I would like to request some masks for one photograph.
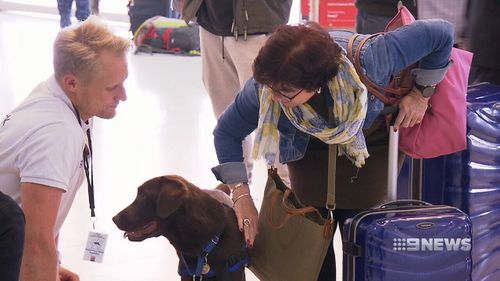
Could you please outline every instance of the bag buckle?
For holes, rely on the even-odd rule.
[[[333,227],[334,223],[333,212],[335,208],[335,204],[331,205],[327,205],[328,213],[327,220],[325,223],[324,236],[326,239],[330,239],[333,235],[333,231],[334,229]]]

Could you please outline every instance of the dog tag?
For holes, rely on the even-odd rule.
[[[89,231],[89,233],[84,254],[84,260],[89,260],[87,261],[102,263],[107,239],[107,234]]]
[[[202,268],[202,274],[206,274],[210,271],[210,267],[208,263],[205,263]]]

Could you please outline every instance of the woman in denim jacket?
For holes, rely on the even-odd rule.
[[[304,25],[282,26],[273,33],[259,53],[253,64],[254,77],[248,81],[235,100],[220,117],[214,131],[216,151],[220,164],[212,169],[217,178],[230,186],[240,229],[244,232],[248,246],[252,247],[257,230],[258,215],[249,190],[241,146],[242,140],[256,129],[254,157],[264,157],[270,166],[276,161],[276,151],[279,146],[279,161],[288,164],[292,189],[303,203],[325,211],[328,158],[328,144],[338,143],[340,154],[347,156],[337,159],[336,206],[334,217],[342,228],[344,220],[360,211],[386,201],[387,195],[387,157],[388,133],[380,113],[384,103],[368,92],[344,54],[353,32],[332,30],[329,34],[316,24],[310,23]],[[444,20],[425,20],[415,22],[391,32],[371,38],[363,47],[360,57],[361,65],[367,77],[382,87],[388,86],[391,76],[417,61],[419,66],[413,70],[416,85],[409,94],[402,98],[395,124],[396,128],[413,126],[421,121],[428,107],[429,97],[422,95],[442,80],[450,64],[449,59],[453,42],[453,26]],[[336,271],[332,249],[325,260],[319,280],[334,280]],[[360,35],[354,43],[355,47],[368,35]],[[329,111],[334,114],[334,126],[328,121]]]

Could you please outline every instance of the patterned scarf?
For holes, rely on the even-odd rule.
[[[346,56],[342,55],[340,61],[338,74],[327,83],[334,102],[332,110],[335,121],[338,126],[334,127],[315,112],[311,106],[306,103],[295,107],[290,108],[272,100],[272,90],[266,86],[262,86],[259,93],[260,99],[260,105],[259,120],[254,143],[253,154],[254,158],[264,157],[268,165],[274,165],[279,146],[278,142],[279,136],[277,124],[282,110],[294,126],[301,131],[317,138],[328,144],[339,144],[339,155],[345,155],[359,168],[365,164],[365,159],[369,156],[362,129],[367,109],[367,89],[361,82],[353,66]]]

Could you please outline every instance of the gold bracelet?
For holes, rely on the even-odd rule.
[[[230,188],[231,193],[232,193],[238,189],[244,186],[244,185],[248,185],[247,184],[246,182],[241,182],[237,184],[231,189]]]
[[[246,196],[249,196],[251,199],[251,197],[250,193],[244,193],[240,195],[234,199],[231,200],[233,200],[233,204],[236,204],[237,201]]]

